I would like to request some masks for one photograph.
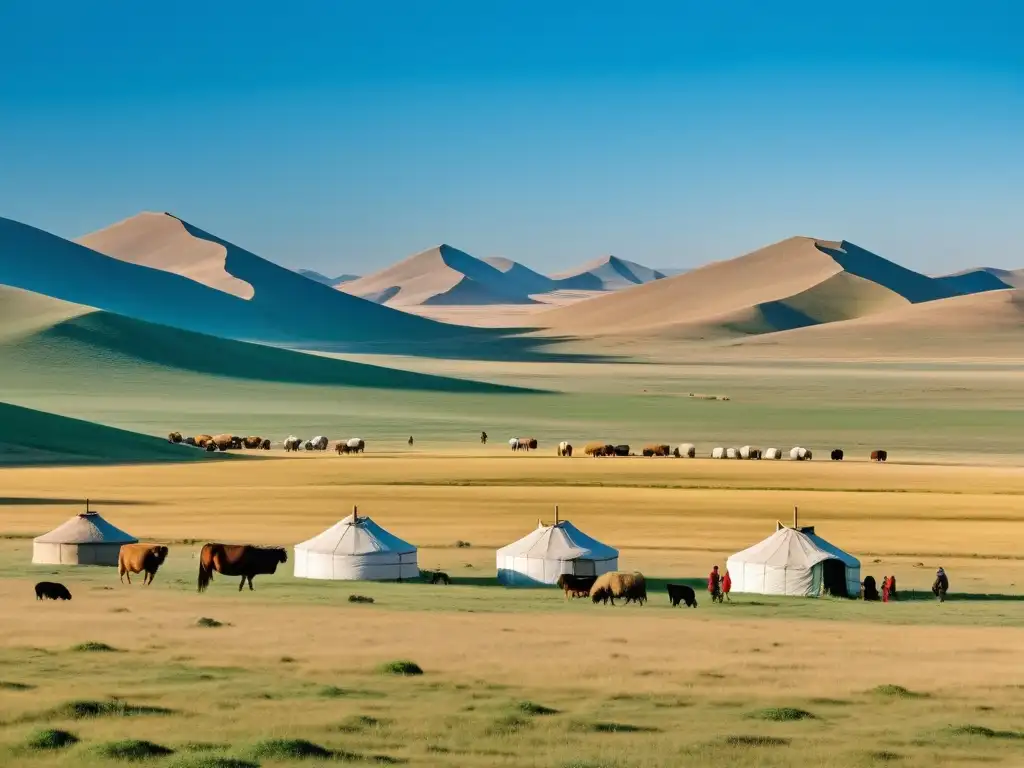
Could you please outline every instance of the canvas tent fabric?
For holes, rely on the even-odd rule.
[[[860,589],[860,563],[857,559],[810,531],[781,526],[775,533],[759,543],[728,558],[727,565],[732,581],[732,592],[800,596],[819,596],[823,585],[836,584],[837,578],[844,585],[848,596],[858,596]]]
[[[419,578],[416,547],[388,532],[370,518],[353,513],[319,535],[294,546],[294,575],[299,578],[341,580],[403,580]]]
[[[124,544],[138,542],[136,538],[114,526],[96,512],[86,512],[75,516],[53,530],[34,539],[32,563],[37,564],[88,565],[117,566],[120,547]]]
[[[509,585],[554,584],[562,574],[585,576],[594,576],[618,569],[618,551],[586,535],[569,521],[560,521],[553,525],[538,524],[537,528],[526,536],[498,550],[496,554],[498,579],[501,584]]]

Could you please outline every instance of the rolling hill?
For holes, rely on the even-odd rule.
[[[174,445],[164,439],[0,402],[0,465],[144,463],[214,460],[228,458],[222,454],[208,454],[185,445]]]
[[[515,276],[448,245],[443,244],[412,256],[383,270],[339,286],[341,291],[379,303],[386,303],[392,306],[521,304],[533,303],[526,286],[517,281]]]
[[[505,275],[511,284],[516,286],[517,290],[522,291],[529,295],[548,293],[562,288],[556,280],[541,274],[518,262],[504,257],[485,257],[483,260]]]
[[[666,278],[664,274],[639,264],[609,255],[597,259],[572,269],[551,276],[561,289],[596,291],[616,291]]]
[[[441,347],[452,354],[478,343],[490,349],[495,333],[457,327],[396,311],[346,294],[271,263],[166,214],[143,214],[83,239],[109,250],[111,256],[10,219],[0,218],[0,283],[155,323],[228,338],[327,351],[376,351],[435,354]],[[170,270],[182,268],[188,276]]]
[[[359,275],[343,274],[335,278],[331,278],[316,271],[305,269],[297,269],[296,272],[301,275],[322,284],[334,287],[358,279]]]
[[[796,236],[732,260],[714,263],[670,278],[661,279],[624,291],[541,313],[535,319],[551,332],[564,335],[657,334],[684,337],[704,337],[757,334],[847,320],[899,306],[927,302],[959,294],[953,287],[900,266],[848,242],[825,241]]]
[[[142,382],[164,372],[189,372],[219,379],[340,387],[473,393],[516,392],[511,388],[460,379],[409,372],[206,335],[97,310],[14,288],[0,286],[0,382],[34,376],[42,383],[57,378],[79,381],[86,377],[121,378]]]

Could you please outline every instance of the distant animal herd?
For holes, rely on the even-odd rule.
[[[244,437],[227,434],[210,435],[206,434],[185,437],[179,432],[170,432],[168,442],[193,446],[209,452],[248,449],[271,450],[271,439],[259,436]],[[780,460],[787,455],[784,449],[773,447],[763,449],[748,444],[740,447],[716,446],[704,455],[712,459],[733,460]],[[660,442],[644,445],[639,454],[646,457],[698,458],[697,445],[685,443],[674,446]],[[584,445],[583,454],[590,457],[627,457],[637,455],[629,444],[615,444],[600,442],[591,442]],[[281,444],[285,452],[312,451],[327,451],[331,444],[327,436],[319,435],[307,440],[290,434]],[[362,438],[351,438],[335,442],[333,449],[340,455],[364,453],[367,445]],[[539,449],[539,442],[535,437],[512,437],[507,442],[512,452],[528,452]],[[813,450],[800,446],[795,446],[788,451],[788,459],[796,461],[809,461],[813,459]],[[565,440],[556,445],[556,455],[560,457],[572,457],[574,453],[573,445]],[[870,461],[887,462],[887,450],[876,449],[870,452]],[[844,449],[831,450],[830,457],[831,461],[842,461],[845,457]],[[411,436],[407,444],[413,445]]]

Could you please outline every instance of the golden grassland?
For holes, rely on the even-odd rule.
[[[304,745],[288,744],[283,756],[259,747],[266,739],[304,739],[335,753],[304,764],[395,762],[427,766],[821,766],[1018,764],[1024,749],[1024,668],[1017,662],[1024,635],[1023,472],[1012,468],[889,464],[560,459],[492,454],[481,458],[453,454],[273,457],[190,466],[4,469],[0,550],[0,761],[42,766],[109,765],[103,745],[128,738],[174,750],[164,757],[137,745],[147,765],[295,765]],[[771,533],[777,517],[789,521],[796,503],[804,523],[861,558],[865,574],[897,573],[908,600],[895,604],[734,596],[733,604],[672,610],[660,588],[663,580],[699,580],[712,564]],[[291,545],[323,530],[355,505],[393,532],[420,545],[420,565],[448,570],[453,586],[308,582],[292,578],[290,563],[239,595],[236,580],[217,577],[209,593],[196,595],[194,552],[208,539]],[[554,590],[507,590],[494,585],[494,549],[552,518],[554,505],[581,528],[620,549],[620,565],[648,573],[653,586],[649,605],[606,608],[564,599]],[[31,567],[31,537],[72,515],[87,495],[109,520],[143,538],[172,542],[171,556],[152,587],[119,585],[114,569]],[[26,741],[39,729],[66,729],[82,741],[63,750],[29,749]],[[36,603],[30,585],[44,577],[64,582],[76,596],[71,603]],[[955,597],[942,606],[921,597],[939,563],[950,572]],[[76,718],[70,701],[106,702],[113,696],[123,701],[117,715]],[[412,678],[380,674],[377,666],[395,659],[413,659],[425,673]],[[107,644],[113,651],[73,651],[86,642]],[[372,596],[374,605],[349,604],[350,593]],[[126,716],[133,706],[171,710]],[[203,616],[221,626],[197,626]]]

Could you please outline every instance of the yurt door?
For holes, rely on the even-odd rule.
[[[578,560],[573,561],[573,575],[580,576],[588,576],[586,577],[596,576],[596,566],[593,560],[576,559]]]

